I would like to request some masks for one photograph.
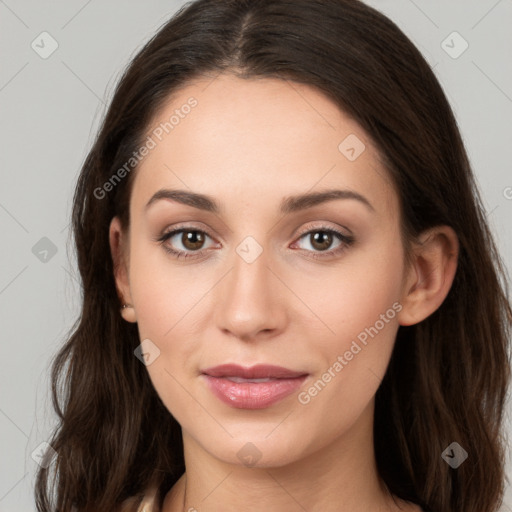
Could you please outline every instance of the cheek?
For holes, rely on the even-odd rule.
[[[175,393],[176,380],[178,372],[183,372],[183,361],[190,361],[194,352],[196,339],[191,330],[193,317],[201,307],[200,297],[207,292],[208,287],[197,280],[185,279],[184,273],[167,261],[163,248],[140,245],[132,249],[130,257],[130,289],[136,305],[137,323],[140,340],[150,339],[159,351],[159,355],[147,368],[156,390],[163,397],[161,393]]]
[[[383,237],[378,243],[373,243],[371,249],[348,253],[335,269],[330,268],[319,271],[301,273],[300,279],[289,275],[288,279],[293,281],[294,292],[309,306],[314,315],[311,319],[311,325],[318,325],[323,333],[317,340],[328,349],[341,350],[361,333],[378,322],[377,327],[382,327],[381,315],[384,315],[385,329],[379,329],[387,332],[389,324],[397,324],[396,314],[401,307],[397,304],[401,296],[401,286],[403,274],[403,254],[399,244],[393,244],[393,237],[387,240]]]
[[[336,404],[342,399],[345,406],[340,409],[333,406],[328,415],[346,414],[347,410],[358,410],[371,399],[381,382],[391,356],[398,328],[397,316],[402,307],[399,301],[403,268],[402,252],[400,246],[391,244],[387,246],[382,242],[379,252],[362,252],[352,259],[348,258],[337,273],[330,273],[316,282],[317,286],[313,287],[313,281],[306,282],[301,292],[324,325],[323,335],[315,337],[314,347],[310,346],[309,351],[318,356],[323,365],[316,376],[321,381],[305,392],[304,402],[322,392],[324,398],[317,402]],[[327,393],[322,390],[329,387]]]
[[[171,340],[176,331],[183,331],[195,313],[195,308],[202,296],[207,293],[209,288],[208,283],[197,278],[198,273],[193,271],[191,266],[177,266],[166,253],[164,249],[157,244],[145,243],[139,243],[131,248],[130,263],[130,289],[136,303],[137,313],[137,319],[141,336],[158,339],[166,343]]]
[[[191,397],[187,391],[189,381],[194,375],[189,373],[188,368],[193,366],[192,362],[198,350],[197,342],[198,338],[192,331],[194,315],[198,314],[202,304],[200,298],[208,291],[209,287],[184,278],[177,268],[173,268],[160,258],[144,258],[141,250],[138,254],[134,252],[131,262],[131,273],[130,287],[137,304],[137,322],[140,340],[150,339],[159,350],[159,354],[146,369],[155,390],[171,414],[183,425],[187,425],[187,420],[191,405]]]

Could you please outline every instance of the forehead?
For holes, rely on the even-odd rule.
[[[226,74],[194,80],[175,93],[153,117],[145,136],[152,141],[152,148],[137,167],[132,198],[135,208],[141,208],[160,187],[188,189],[217,197],[232,204],[257,206],[258,199],[278,204],[284,196],[304,193],[310,190],[342,187],[359,192],[379,203],[381,208],[396,209],[396,198],[387,173],[379,161],[379,154],[359,124],[338,108],[336,104],[315,88],[299,83],[275,79],[242,79]]]

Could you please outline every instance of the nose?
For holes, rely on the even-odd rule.
[[[217,288],[214,317],[218,327],[225,334],[247,341],[275,337],[284,330],[287,320],[286,295],[286,288],[278,277],[266,248],[252,261],[243,252],[235,253],[232,259],[232,268]],[[248,250],[254,250],[253,246]]]

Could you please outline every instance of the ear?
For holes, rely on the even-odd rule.
[[[114,276],[119,297],[122,304],[128,304],[132,307],[120,308],[121,315],[127,321],[132,323],[136,322],[136,315],[131,298],[128,269],[129,265],[129,241],[121,226],[120,219],[116,216],[111,220],[109,231],[109,240],[114,270]]]
[[[400,325],[406,326],[419,323],[438,309],[448,294],[455,276],[459,252],[459,245],[458,238],[453,229],[448,226],[437,226],[422,233],[417,241],[413,245],[413,260],[408,270],[402,294],[402,309],[397,317]]]

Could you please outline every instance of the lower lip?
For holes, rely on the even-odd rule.
[[[265,382],[245,382],[237,383],[226,378],[214,377],[203,374],[206,379],[210,389],[220,400],[229,405],[236,408],[247,409],[262,409],[276,403],[298,390],[306,378],[306,375],[297,378],[281,379],[277,379]]]

